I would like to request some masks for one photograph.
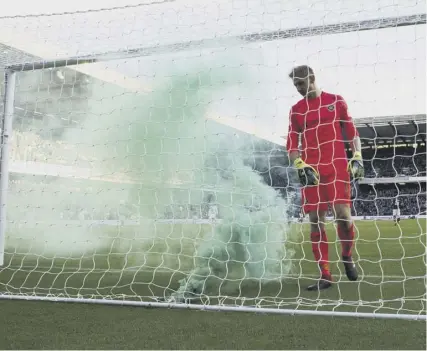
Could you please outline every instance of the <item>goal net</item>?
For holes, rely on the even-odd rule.
[[[270,1],[251,10],[243,1],[237,8],[221,0],[210,5],[160,4],[107,11],[47,16],[0,18],[6,29],[0,36],[0,61],[7,74],[3,85],[5,120],[13,114],[13,130],[2,160],[2,177],[8,176],[7,198],[3,188],[2,205],[7,216],[6,231],[0,234],[4,248],[0,279],[0,297],[133,304],[159,306],[166,305],[248,310],[257,309],[287,313],[359,314],[401,318],[421,318],[425,313],[425,140],[425,127],[417,130],[401,155],[395,146],[400,135],[394,136],[390,148],[379,148],[382,137],[375,128],[375,116],[388,116],[424,114],[425,77],[425,19],[420,1],[410,8],[398,5],[361,11],[354,7],[339,16],[344,22],[337,25],[336,16],[315,7],[306,12]],[[340,260],[340,243],[332,219],[327,222],[331,264],[336,282],[328,292],[305,292],[305,287],[318,279],[319,271],[312,255],[308,220],[297,221],[301,206],[300,190],[293,170],[289,165],[284,145],[289,107],[298,100],[287,72],[297,63],[315,66],[318,79],[326,90],[344,95],[355,117],[370,117],[374,134],[364,153],[368,180],[355,190],[356,242],[354,257],[361,276],[357,282],[347,282]],[[403,216],[416,218],[394,224],[388,209],[399,196]],[[405,172],[415,178],[407,188],[399,179]],[[29,38],[27,27],[33,27],[39,38]],[[376,184],[381,177],[388,177],[390,186]],[[380,174],[383,162],[390,172]],[[328,19],[317,23],[321,13]],[[398,118],[386,122],[398,125]]]

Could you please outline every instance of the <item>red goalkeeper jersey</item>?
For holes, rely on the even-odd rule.
[[[288,152],[295,151],[302,151],[301,157],[306,163],[316,168],[320,174],[328,174],[341,169],[346,172],[347,160],[343,130],[347,140],[353,140],[358,134],[351,117],[349,116],[346,102],[341,96],[322,92],[318,98],[314,99],[302,99],[291,108],[289,119],[289,130],[287,140],[287,148]],[[301,142],[302,150],[299,150],[299,138],[301,135]]]

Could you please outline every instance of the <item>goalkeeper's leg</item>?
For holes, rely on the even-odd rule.
[[[350,182],[337,180],[334,184],[334,189],[333,189],[335,197],[334,206],[335,218],[337,222],[338,232],[338,236],[340,239],[342,247],[342,258],[346,274],[349,280],[354,281],[358,279],[358,273],[352,257],[352,250],[354,242],[354,226],[351,215],[351,197]]]
[[[328,289],[332,284],[332,278],[330,270],[328,252],[328,243],[324,224],[327,210],[327,203],[321,202],[321,198],[322,185],[314,187],[306,187],[303,191],[304,212],[309,214],[312,249],[314,257],[318,263],[321,275],[320,279],[314,284],[306,288],[310,291]]]
[[[321,275],[320,279],[314,284],[310,286],[306,289],[310,291],[315,290],[321,290],[329,288],[332,284],[332,276],[330,271],[329,258],[329,250],[327,237],[324,225],[325,221],[325,217],[326,211],[314,211],[309,213],[309,217],[311,228],[311,238],[312,248],[313,254],[315,259],[318,263]]]

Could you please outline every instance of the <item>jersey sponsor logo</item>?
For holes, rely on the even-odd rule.
[[[330,111],[334,111],[335,109],[335,105],[332,104],[330,105],[326,108]]]

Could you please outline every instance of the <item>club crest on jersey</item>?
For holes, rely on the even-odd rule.
[[[330,111],[334,111],[335,109],[335,105],[331,104],[333,105],[330,105],[326,108]]]

